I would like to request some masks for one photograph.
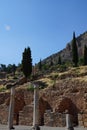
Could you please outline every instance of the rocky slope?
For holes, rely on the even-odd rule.
[[[56,64],[58,63],[58,57],[61,56],[62,62],[69,61],[73,60],[72,59],[72,51],[71,47],[72,49],[71,44],[71,40],[70,42],[66,44],[66,48],[65,48],[59,52],[50,56],[43,60],[43,63],[49,64],[52,58],[55,65]],[[87,32],[85,32],[76,38],[78,48],[78,52],[80,59],[83,55],[84,45],[87,45]]]
[[[38,81],[42,83],[41,85],[45,84],[45,87],[44,85],[42,90],[40,85],[39,96],[39,111],[40,113],[39,118],[39,122],[41,125],[44,124],[44,114],[47,109],[49,109],[55,113],[58,112],[61,113],[65,112],[66,109],[68,109],[69,113],[73,115],[75,123],[78,122],[76,116],[79,113],[87,113],[87,66],[85,66],[74,68],[69,68],[68,71],[57,73],[58,72],[53,72],[44,76],[36,81],[36,82]],[[29,85],[29,82],[22,85],[16,85],[15,102],[15,120],[14,120],[16,124],[31,125],[32,125],[33,113],[33,91],[28,89]],[[10,96],[9,94],[11,94],[8,92],[1,92],[0,95],[0,115],[1,123],[6,123],[7,119],[8,109]],[[86,126],[87,126],[87,122],[85,120],[87,120],[87,118],[84,118],[85,125]],[[3,117],[3,113],[5,113],[4,115]],[[55,115],[57,114],[53,114]],[[29,118],[30,117],[32,118]]]

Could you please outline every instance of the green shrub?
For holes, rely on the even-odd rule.
[[[27,90],[30,91],[34,91],[34,88],[32,84],[31,83],[28,87],[27,85]]]
[[[2,92],[6,91],[6,89],[3,85],[1,88],[0,86],[0,92]]]

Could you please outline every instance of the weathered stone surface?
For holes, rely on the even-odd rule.
[[[46,111],[46,113],[44,115],[44,125],[46,126],[50,126],[54,127],[54,126],[58,127],[65,126],[66,125],[65,118],[65,116],[67,115],[56,112],[51,112],[51,110],[50,110]]]
[[[73,80],[59,80],[55,85],[55,87],[49,87],[45,89],[39,91],[40,96],[39,103],[39,121],[40,125],[44,124],[44,114],[47,109],[51,109],[52,112],[53,110],[52,116],[55,117],[55,113],[59,112],[61,113],[65,112],[66,109],[68,109],[69,113],[73,115],[72,119],[74,123],[76,123],[80,125],[82,125],[86,124],[86,119],[87,118],[86,114],[83,114],[83,117],[79,116],[78,113],[82,112],[86,113],[87,111],[87,102],[86,97],[87,99],[86,88],[87,84],[83,82],[79,82],[77,79],[76,81],[72,79]],[[32,124],[33,112],[33,107],[32,107],[32,111],[29,106],[31,106],[33,105],[33,92],[28,91],[24,89],[19,89],[21,90],[16,90],[15,97],[15,110],[14,115],[15,113],[14,119],[14,123],[17,124],[20,122],[20,124],[28,124],[28,123]],[[0,104],[5,104],[8,108],[9,102],[10,98],[9,100],[10,94],[8,93],[0,93]],[[28,114],[27,115],[24,108],[26,108],[26,112],[29,108],[30,116]],[[53,123],[52,119],[50,124],[52,125]],[[29,121],[30,122],[25,121],[28,119]],[[27,118],[31,117],[31,119],[29,119]],[[1,113],[2,109],[0,112]],[[24,121],[23,119],[24,116]],[[81,123],[84,122],[85,122],[85,123]],[[27,107],[28,105],[28,108]]]
[[[33,121],[33,114],[32,116],[33,112],[33,106],[32,105],[28,105],[24,107],[22,111],[19,112],[19,124],[22,125],[28,125],[32,126],[33,124],[32,125]]]
[[[5,105],[5,104],[1,104],[3,105],[0,105],[0,124],[7,124],[8,118],[8,108],[9,110],[8,106]]]

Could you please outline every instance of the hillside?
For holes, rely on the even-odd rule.
[[[58,118],[58,113],[59,113],[63,114],[66,110],[67,109],[72,116],[72,119],[73,125],[78,125],[87,127],[87,66],[80,66],[76,67],[61,65],[55,63],[54,65],[44,70],[35,70],[30,79],[26,80],[23,76],[23,74],[21,71],[21,69],[17,68],[15,75],[11,73],[12,74],[8,74],[4,72],[1,72],[0,75],[0,123],[2,124],[6,124],[7,122],[8,111],[10,98],[10,90],[8,89],[10,85],[14,85],[16,91],[15,94],[15,107],[14,111],[15,115],[14,120],[14,124],[28,125],[32,125],[33,116],[33,90],[34,92],[33,86],[29,83],[32,82],[36,83],[38,82],[40,83],[39,88],[39,124],[42,125],[47,125],[51,124],[52,126],[52,119],[53,121],[53,126],[63,126],[61,119],[62,115]],[[71,42],[67,44],[66,48],[56,54],[55,54],[42,61],[44,64],[44,61],[47,65],[49,62],[51,57],[52,57],[55,62],[57,58],[58,60],[58,56],[61,55],[63,60],[71,60]],[[82,56],[83,52],[84,45],[86,44],[87,38],[87,32],[86,32],[78,37],[77,38],[77,43],[79,52],[79,56]],[[56,122],[55,121],[57,117],[60,123]],[[48,110],[48,113],[45,112]]]
[[[83,113],[81,112],[87,113],[87,66],[80,66],[82,67],[70,68],[66,71],[60,72],[53,72],[49,74],[47,74],[36,80],[33,82],[40,82],[41,84],[41,86],[39,86],[40,90],[39,91],[39,105],[40,117],[39,122],[40,120],[40,125],[43,125],[43,121],[42,120],[44,116],[46,109],[51,109],[54,113],[54,119],[57,114],[57,112],[61,113],[65,112],[66,109],[68,109],[69,113],[71,113],[73,116],[73,122],[76,126],[78,123],[78,121],[76,117],[77,113]],[[16,123],[24,125],[32,125],[33,106],[33,90],[31,85],[29,85],[29,82],[22,84],[16,84],[15,101],[15,115],[18,114],[19,116],[19,120],[16,116],[15,119]],[[4,91],[2,88],[2,92],[0,94],[0,114],[1,112],[0,116],[2,120],[0,121],[5,124],[6,124],[7,120],[7,111],[9,103],[10,98],[9,91],[5,89]],[[84,116],[83,120],[86,127],[87,127],[87,121],[86,123],[87,118]],[[47,125],[50,123],[46,123],[50,121],[46,121],[45,124]],[[56,125],[54,122],[54,126],[58,126],[58,122]],[[19,122],[16,121],[20,120],[19,121]],[[3,86],[5,87],[4,84]],[[61,127],[61,122],[60,125]],[[46,118],[47,120],[47,117]]]
[[[54,64],[57,64],[58,62],[58,57],[61,56],[62,62],[68,61],[72,61],[72,55],[71,44],[71,40],[70,42],[66,44],[66,48],[65,48],[59,52],[57,52],[57,53],[50,56],[43,60],[42,62],[48,64],[50,63],[51,59],[53,60]],[[78,53],[80,58],[82,58],[83,55],[84,45],[87,45],[87,32],[85,32],[76,38],[78,49]]]

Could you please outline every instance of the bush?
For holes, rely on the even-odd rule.
[[[0,92],[3,92],[7,89],[3,86],[0,87]]]
[[[34,91],[34,87],[31,83],[27,88],[28,91]]]
[[[59,67],[59,72],[63,72],[67,70],[67,68],[65,64],[61,65]]]

